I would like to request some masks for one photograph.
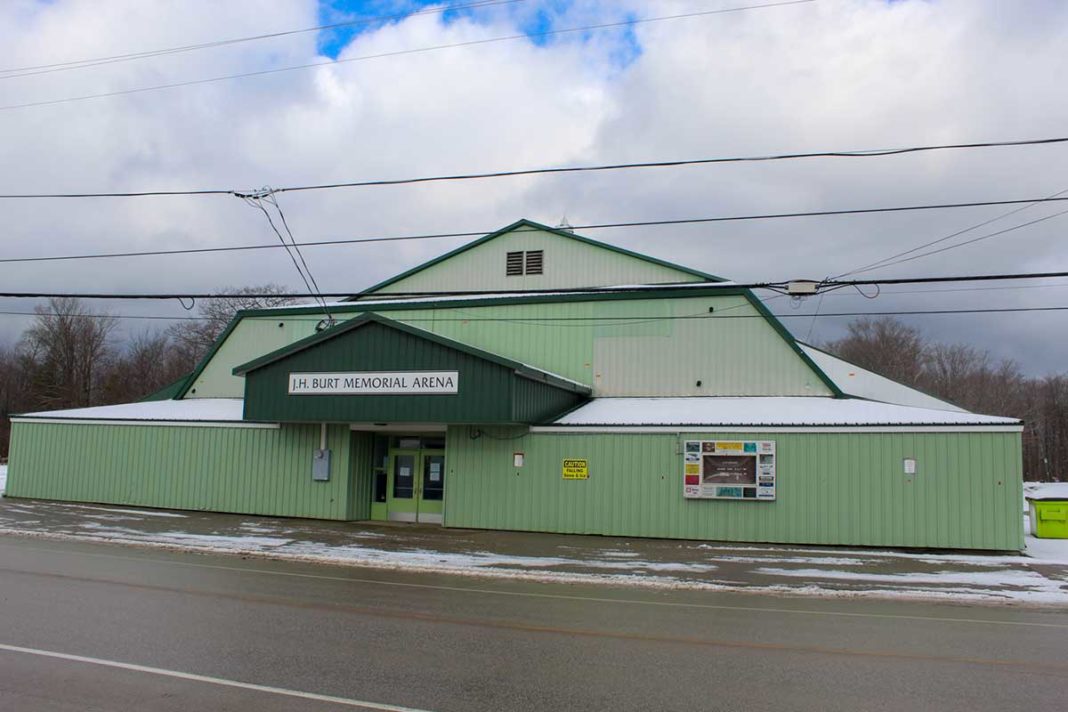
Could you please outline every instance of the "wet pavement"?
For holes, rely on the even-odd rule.
[[[0,533],[114,543],[191,551],[387,569],[580,584],[610,584],[669,589],[691,589],[795,595],[937,599],[958,602],[1008,603],[1068,607],[1068,565],[1040,561],[1014,554],[767,545],[452,529],[426,525],[308,520],[17,499],[0,499]]]
[[[33,712],[84,710],[314,710],[371,709],[403,712],[580,710],[587,712],[715,710],[845,712],[937,709],[946,712],[1060,709],[1068,676],[1068,610],[1062,608],[890,600],[774,597],[756,593],[641,588],[600,583],[540,582],[339,566],[7,535],[0,543],[0,709]]]

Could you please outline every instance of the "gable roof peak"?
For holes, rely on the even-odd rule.
[[[707,282],[726,282],[724,278],[691,268],[586,237],[578,234],[569,226],[552,227],[526,218],[520,219],[498,230],[481,237],[399,274],[376,284],[344,300],[349,301],[359,299],[373,294],[387,287],[458,255],[507,234],[519,231],[540,231],[569,239],[649,263],[675,270]]]

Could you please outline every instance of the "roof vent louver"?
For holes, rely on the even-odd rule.
[[[523,263],[524,253],[520,251],[515,252],[508,252],[506,256],[506,276],[519,276],[523,275]]]
[[[526,256],[525,271],[527,275],[539,275],[543,273],[543,250],[526,251]]]

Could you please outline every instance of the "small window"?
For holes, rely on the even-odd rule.
[[[543,250],[526,251],[525,270],[526,274],[531,275],[539,275],[543,273]]]
[[[521,250],[516,252],[508,252],[506,256],[506,276],[522,276],[524,272],[523,269],[523,262],[524,254]]]

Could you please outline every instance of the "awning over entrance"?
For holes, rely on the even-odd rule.
[[[235,368],[233,374],[245,377],[244,419],[268,422],[338,422],[482,424],[498,423],[533,424],[548,421],[587,400],[591,388],[538,369],[371,313],[331,328]]]

